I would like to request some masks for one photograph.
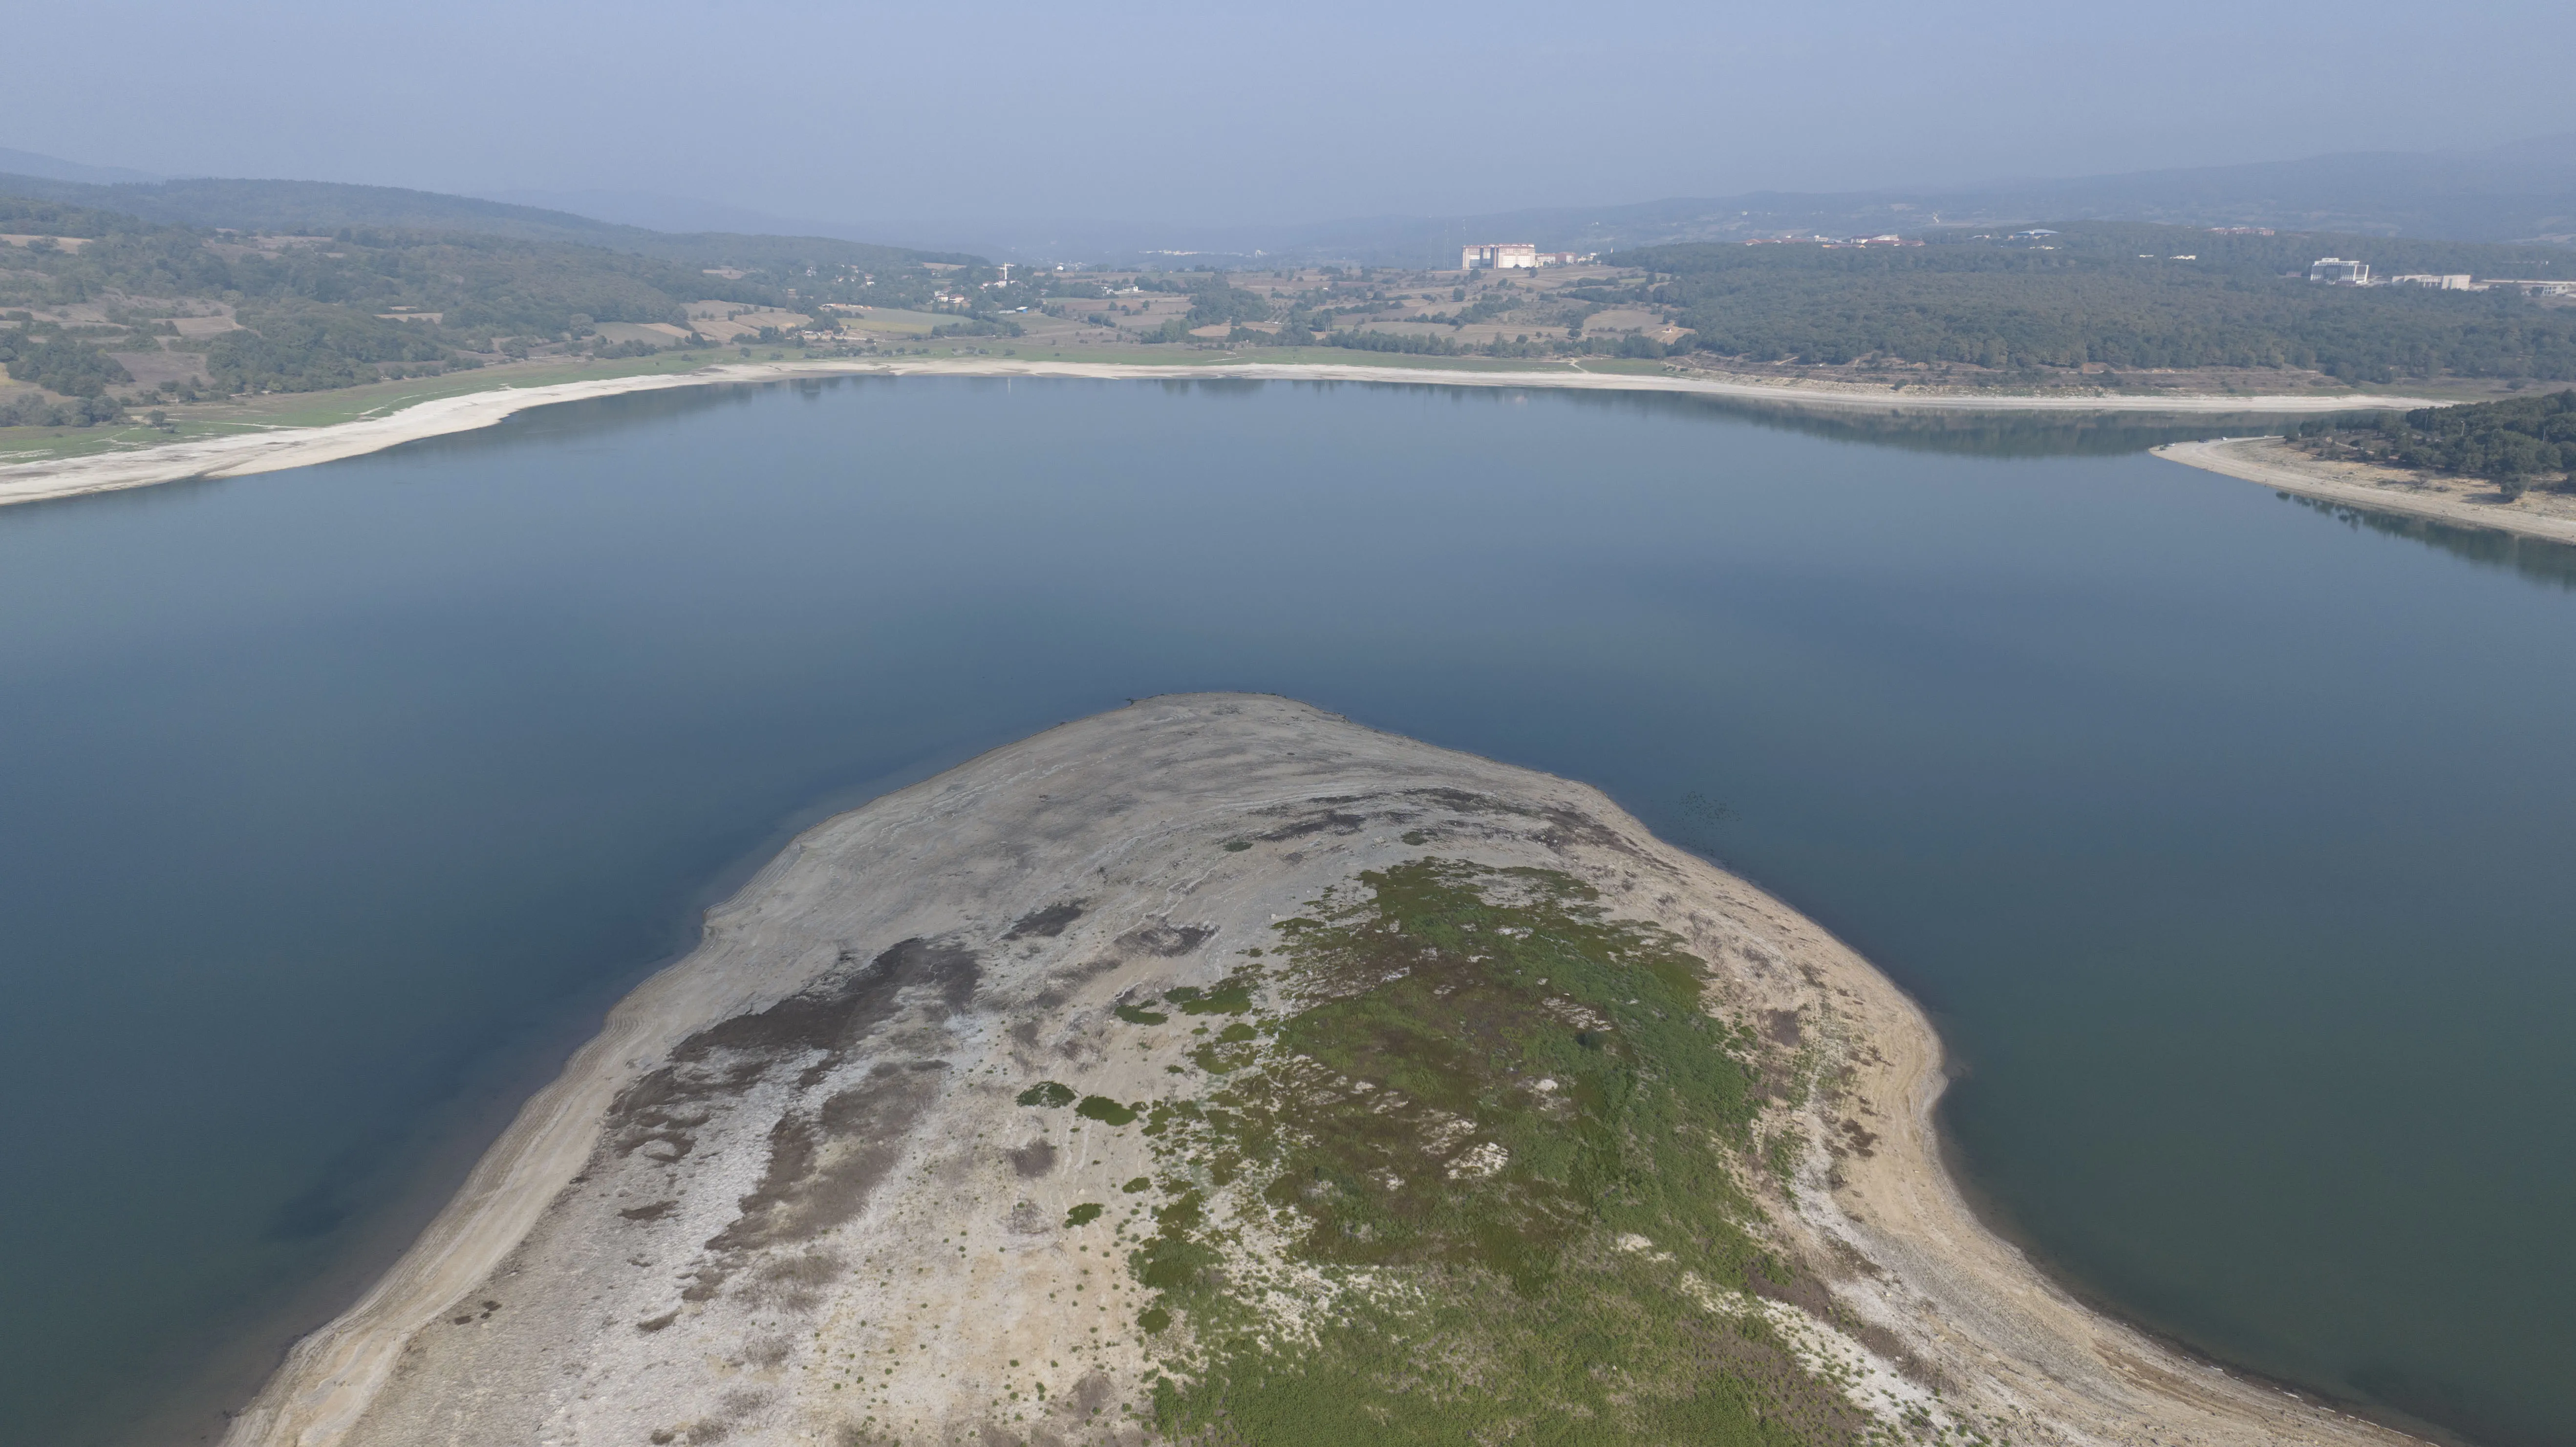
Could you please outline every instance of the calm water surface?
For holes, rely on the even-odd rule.
[[[2562,551],[2429,527],[2370,524],[2138,455],[2139,430],[1794,425],[1677,400],[1359,386],[912,381],[610,399],[327,468],[0,511],[0,1442],[185,1441],[404,1240],[514,1104],[637,976],[690,942],[697,910],[800,825],[984,748],[1139,695],[1182,689],[1275,690],[1389,729],[1596,782],[1671,837],[1724,859],[1836,928],[1930,1005],[1961,1062],[1948,1123],[1996,1218],[2098,1299],[2224,1359],[2500,1447],[2576,1443],[2576,1123],[2576,749],[2576,567]]]

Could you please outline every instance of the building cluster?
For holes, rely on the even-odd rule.
[[[2307,278],[2314,283],[2360,287],[2383,286],[2414,286],[2437,290],[2482,291],[2498,288],[2518,288],[2533,296],[2576,296],[2576,281],[2552,279],[2476,278],[2470,273],[2421,273],[2374,276],[2368,262],[2329,256],[2313,262]]]
[[[1573,265],[1591,261],[1596,253],[1579,254],[1568,251],[1539,251],[1534,243],[1487,243],[1466,245],[1462,250],[1461,270],[1496,269],[1535,269],[1539,267]]]

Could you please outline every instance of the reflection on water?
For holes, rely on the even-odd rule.
[[[325,468],[0,511],[0,914],[11,926],[0,962],[0,1159],[0,1443],[191,1440],[130,1429],[156,1389],[208,1392],[258,1369],[432,1206],[486,1135],[635,973],[690,939],[697,910],[802,823],[985,748],[1141,694],[1212,687],[1281,691],[1386,728],[1598,783],[1664,834],[1724,858],[1820,917],[1927,1001],[1968,1074],[1947,1114],[1982,1193],[2083,1288],[2202,1348],[2323,1391],[2541,1447],[2576,1415],[2563,1202],[2576,1196],[2574,971],[2576,755],[2528,746],[2576,726],[2576,653],[2562,552],[2473,532],[2280,508],[2260,488],[2130,451],[2242,423],[1805,416],[1671,396],[1405,385],[845,378],[603,398]]]
[[[1637,401],[1648,407],[1671,406],[1817,437],[1906,450],[1990,457],[2100,457],[2142,452],[2170,442],[2273,433],[2280,429],[2279,414],[2169,414],[1965,413],[1948,409],[1893,410],[1831,409],[1726,397],[1585,392],[1574,394],[1585,403]]]
[[[2352,528],[2403,538],[2482,565],[2508,569],[2528,579],[2563,589],[2576,589],[2576,546],[2492,529],[2455,525],[2410,515],[2357,508],[2343,503],[2276,491],[2275,497],[2332,517]]]

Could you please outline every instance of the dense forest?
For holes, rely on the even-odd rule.
[[[2576,389],[2472,405],[2380,413],[2370,419],[2322,418],[2301,424],[2290,433],[2291,443],[2317,456],[2371,461],[2400,467],[2490,479],[2509,496],[2517,496],[2535,485],[2553,485],[2562,491],[2576,488]]]
[[[70,339],[31,335],[27,328],[0,328],[0,363],[11,378],[64,394],[61,402],[31,392],[0,400],[0,426],[39,425],[84,425],[114,419],[122,410],[105,389],[132,381],[124,367],[92,345]]]
[[[1699,244],[1641,249],[1609,258],[1651,274],[1628,298],[1671,309],[1698,349],[1753,361],[1839,365],[1872,358],[2005,369],[2072,368],[2298,367],[2374,385],[2409,376],[2576,378],[2576,308],[2533,299],[2515,287],[2468,293],[2408,286],[2330,287],[2306,281],[2308,264],[2327,254],[2368,258],[2377,274],[2459,272],[2537,280],[2576,279],[2576,250],[2313,235],[2258,236],[2145,224],[2069,222],[2023,238],[1933,232],[1922,246],[1829,248],[1811,244]]]

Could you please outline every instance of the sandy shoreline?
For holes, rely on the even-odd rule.
[[[1677,377],[1556,371],[1495,372],[1337,364],[1233,364],[1210,366],[1158,366],[987,358],[904,361],[842,359],[717,365],[682,374],[653,374],[488,391],[425,401],[388,415],[325,426],[181,441],[132,451],[0,466],[0,506],[203,478],[221,478],[314,465],[380,451],[415,440],[490,427],[530,407],[667,388],[838,375],[1061,377],[1109,380],[1236,379],[1367,382],[1499,388],[1540,387],[1703,395],[1844,411],[2200,415],[2257,413],[2295,415],[2366,409],[2403,409],[2440,404],[2421,398],[2362,396],[2326,398],[2219,395],[2060,397],[1843,391]]]
[[[2151,449],[2155,456],[2299,495],[2374,511],[2400,514],[2576,545],[2576,507],[2561,505],[2558,499],[2528,495],[2517,503],[2465,479],[2449,485],[2411,485],[2391,470],[2323,462],[2287,446],[2283,439],[2266,437],[2177,442]]]
[[[941,1378],[900,1384],[937,1440],[975,1431],[963,1381],[1063,1349],[1038,1332],[1079,1288],[1065,1246],[958,1208],[1087,1168],[1111,1182],[1137,1170],[1136,1144],[1084,1129],[1013,1172],[982,1139],[1026,1126],[1008,1096],[1026,1070],[1049,1070],[1120,1099],[1162,1093],[1169,1050],[1089,1047],[1113,1002],[1229,969],[1199,938],[1248,943],[1319,888],[1415,854],[1424,829],[1446,854],[1572,870],[1619,915],[1664,921],[1710,962],[1728,1009],[1798,1022],[1849,1085],[1782,1109],[1813,1144],[1773,1214],[1781,1248],[1822,1267],[1838,1309],[1868,1324],[1854,1337],[1778,1302],[1753,1303],[1872,1387],[2030,1443],[2391,1443],[2412,1440],[2193,1361],[2081,1305],[1980,1224],[1942,1165],[1932,1114],[1945,1084],[1940,1040],[1915,1004],[1868,963],[1776,898],[1660,841],[1590,788],[1370,730],[1284,699],[1242,694],[1158,698],[1041,733],[809,829],[709,916],[700,948],[631,993],[556,1081],[534,1097],[411,1251],[349,1312],[303,1341],[225,1439],[229,1447],[326,1447],[477,1440],[629,1441],[720,1401],[731,1441],[825,1441],[854,1408],[802,1356],[805,1338],[874,1344],[889,1315],[942,1304]],[[976,1007],[934,978],[877,1004],[874,1080],[935,1080],[916,1111],[817,1150],[897,1150],[866,1181],[855,1243],[957,1278],[908,1284],[892,1304],[867,1279],[816,1286],[797,1331],[777,1333],[778,1299],[752,1293],[821,1248],[810,1237],[725,1262],[711,1287],[707,1251],[755,1216],[745,1186],[784,1200],[776,1160],[794,1109],[750,1096],[702,1096],[667,1167],[610,1147],[632,1089],[713,1029],[810,989],[858,950],[905,938],[926,959],[953,941],[982,951]],[[1134,1391],[1150,1356],[1076,1335],[1105,1394]],[[1079,923],[1024,934],[1050,901],[1080,890]],[[1235,840],[1281,823],[1282,845],[1237,854]],[[693,1251],[688,1291],[650,1278]],[[676,1199],[611,1214],[627,1186]],[[1173,946],[1154,942],[1185,914],[1206,927]],[[1865,1119],[1875,1148],[1826,1150]],[[977,1230],[974,1262],[948,1244],[950,1228]]]

